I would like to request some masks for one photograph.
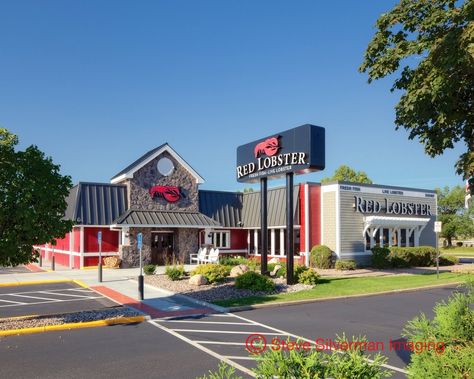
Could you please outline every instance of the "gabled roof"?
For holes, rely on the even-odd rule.
[[[72,220],[78,225],[110,225],[112,222],[126,211],[128,207],[127,200],[126,186],[103,183],[88,183],[80,182],[70,190],[69,196],[67,198],[67,206],[65,218]]]
[[[243,194],[236,192],[199,190],[199,210],[207,216],[219,222],[224,227],[241,227]]]
[[[221,226],[218,222],[198,212],[172,211],[148,211],[131,209],[114,221],[111,227],[177,227],[196,228],[217,227]]]
[[[165,143],[149,151],[139,158],[134,162],[121,171],[111,178],[111,183],[115,184],[125,179],[129,179],[133,178],[133,174],[147,164],[160,155],[164,152],[167,152],[183,166],[187,169],[196,180],[198,184],[204,183],[204,179],[176,152],[168,143]]]

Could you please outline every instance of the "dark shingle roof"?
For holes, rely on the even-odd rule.
[[[219,191],[215,191],[199,190],[199,211],[220,223],[224,227],[239,227],[242,217],[242,199],[243,195],[242,193]]]
[[[123,215],[113,222],[114,225],[121,226],[142,226],[165,227],[181,227],[196,228],[217,227],[221,226],[218,222],[198,212],[161,211],[143,211],[130,209]]]
[[[81,183],[71,189],[70,193],[67,199],[68,206],[66,212],[66,218],[74,221],[79,225],[109,225],[117,218],[125,212],[128,208],[126,187],[122,185],[116,185],[104,183]]]

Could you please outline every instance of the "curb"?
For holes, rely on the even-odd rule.
[[[32,281],[16,282],[4,283],[0,283],[0,287],[20,286],[33,285],[45,284],[64,283],[74,283],[80,286],[85,288],[89,288],[87,285],[82,282],[77,280],[65,279],[59,279],[57,280],[46,280]]]
[[[371,293],[338,296],[313,299],[296,300],[283,302],[278,302],[258,304],[242,306],[231,307],[227,308],[227,312],[231,313],[236,312],[245,311],[263,308],[281,307],[327,301],[334,300],[346,299],[364,297],[383,295],[403,293],[406,292],[414,292],[418,290],[422,290],[436,288],[445,287],[454,285],[458,285],[464,283],[463,281],[459,282],[456,282],[434,285],[402,289]]]
[[[50,331],[65,330],[96,327],[108,326],[117,325],[123,325],[142,322],[146,320],[146,316],[135,316],[131,317],[123,317],[112,319],[99,320],[86,322],[62,324],[28,328],[8,330],[0,331],[0,336],[5,336],[18,335],[38,333]]]

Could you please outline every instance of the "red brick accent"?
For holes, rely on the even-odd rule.
[[[24,266],[26,267],[26,268],[32,272],[44,272],[46,271],[34,264],[29,264]]]

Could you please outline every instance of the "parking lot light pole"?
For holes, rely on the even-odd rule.
[[[439,279],[439,234],[442,230],[442,222],[440,221],[435,221],[434,225],[434,229],[436,236],[436,265],[437,279]]]
[[[53,242],[52,247],[52,252],[51,269],[53,271],[55,271],[55,253],[54,246],[55,246]]]
[[[142,250],[142,233],[138,233],[137,238],[137,243],[139,251],[139,265],[140,271],[138,279],[138,281],[139,299],[142,300],[144,299],[144,282],[143,271]]]
[[[99,253],[98,272],[98,281],[101,282],[102,282],[102,257],[101,253],[102,247],[101,249],[102,243],[102,233],[103,232],[99,231],[97,236],[99,249]]]

